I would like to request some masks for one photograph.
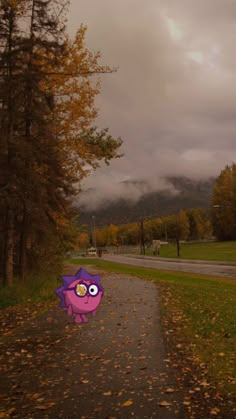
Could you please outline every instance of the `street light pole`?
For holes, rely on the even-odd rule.
[[[93,242],[95,249],[96,247],[96,237],[95,222],[95,216],[92,216],[93,220]]]

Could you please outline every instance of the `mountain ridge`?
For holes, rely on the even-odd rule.
[[[180,209],[201,208],[209,208],[210,204],[212,191],[215,180],[215,178],[210,178],[203,180],[196,180],[186,177],[170,177],[163,178],[172,186],[175,193],[171,192],[168,188],[161,191],[145,192],[135,203],[129,200],[121,197],[110,203],[104,202],[104,206],[100,206],[95,210],[86,209],[81,206],[77,205],[79,211],[81,224],[91,224],[93,216],[96,218],[96,226],[100,226],[112,224],[123,224],[137,221],[141,217],[155,217],[176,214]],[[125,181],[129,186],[136,185],[143,181]]]

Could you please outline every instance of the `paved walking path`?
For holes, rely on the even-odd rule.
[[[157,286],[153,283],[132,278],[115,276],[103,278],[105,295],[96,317],[91,317],[89,323],[82,325],[71,323],[71,318],[58,308],[53,308],[35,319],[28,322],[10,336],[3,337],[0,342],[2,371],[0,377],[3,400],[0,405],[0,412],[5,405],[5,411],[13,408],[14,417],[21,418],[130,418],[184,418],[177,384],[165,358],[165,352],[160,325],[159,310],[159,296]]]
[[[166,351],[160,321],[159,302],[160,298],[157,284],[136,278],[113,274],[102,276],[102,284],[105,289],[105,294],[96,317],[90,317],[89,322],[83,325],[72,323],[70,317],[58,307],[52,305],[50,309],[40,315],[22,322],[20,326],[0,338],[0,418],[41,419],[72,418],[87,419],[99,418],[114,419],[122,418],[149,419],[153,418],[168,419],[201,418],[210,417],[209,397],[201,395],[191,369],[183,367],[183,376],[190,374],[190,386],[179,379]]]

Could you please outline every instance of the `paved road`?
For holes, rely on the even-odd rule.
[[[220,276],[228,278],[232,278],[236,279],[236,264],[230,263],[227,264],[223,262],[216,262],[179,260],[175,259],[156,258],[145,256],[145,257],[129,255],[104,255],[103,259],[119,263],[123,263],[131,265],[155,268],[163,270],[167,270],[196,273],[209,275],[216,276]]]

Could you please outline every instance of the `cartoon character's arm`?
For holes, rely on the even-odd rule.
[[[96,314],[96,308],[95,310],[91,312],[92,316],[95,316]]]

